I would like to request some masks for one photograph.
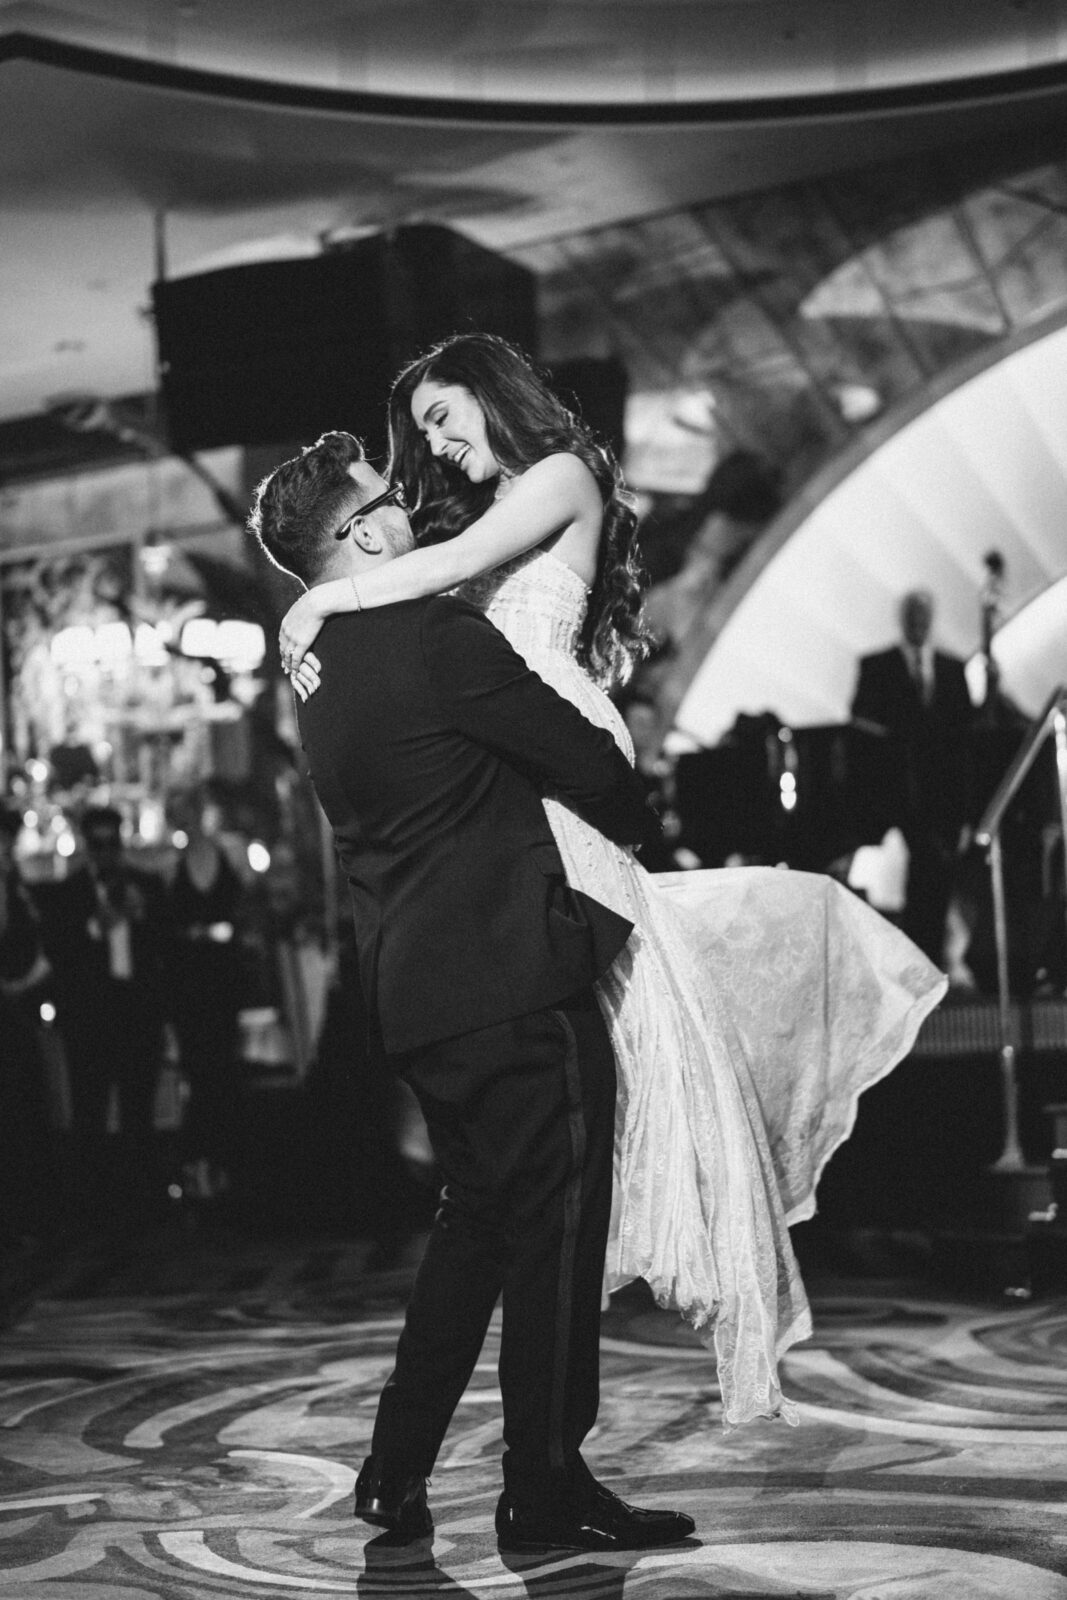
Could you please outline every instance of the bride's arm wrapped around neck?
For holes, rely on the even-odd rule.
[[[354,582],[347,577],[328,580],[305,591],[286,614],[280,631],[295,665],[299,663],[327,616],[391,604],[447,591],[563,534],[580,516],[588,515],[591,495],[599,508],[599,492],[588,468],[574,455],[560,453],[545,457],[512,480],[506,494],[460,534],[442,543],[416,548],[359,574]]]

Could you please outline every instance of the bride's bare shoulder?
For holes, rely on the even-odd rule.
[[[577,498],[586,498],[591,495],[599,501],[599,492],[595,478],[591,470],[581,458],[569,452],[556,452],[544,457],[526,469],[516,482],[531,486],[540,493],[548,489],[572,494]]]

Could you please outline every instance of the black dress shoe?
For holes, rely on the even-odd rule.
[[[495,1522],[499,1550],[515,1552],[546,1548],[590,1550],[634,1550],[658,1547],[682,1541],[694,1533],[695,1521],[684,1513],[632,1507],[602,1485],[595,1483],[582,1497],[582,1504],[571,1511],[554,1515],[526,1511],[505,1490],[498,1503]]]
[[[427,1536],[433,1533],[433,1521],[427,1502],[427,1479],[423,1476],[393,1471],[382,1458],[371,1455],[365,1461],[356,1481],[354,1515],[373,1525],[393,1531],[413,1539]]]

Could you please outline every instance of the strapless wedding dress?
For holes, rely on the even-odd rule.
[[[859,1095],[906,1055],[926,1014],[938,1003],[948,982],[910,940],[838,882],[820,875],[758,867],[648,875],[629,852],[608,840],[562,803],[549,799],[546,809],[572,884],[635,923],[628,945],[598,987],[619,1069],[614,1207],[607,1263],[608,1290],[644,1278],[660,1304],[678,1308],[716,1355],[724,1425],[733,1426],[759,1416],[796,1416],[780,1387],[777,1363],[788,1347],[811,1333],[810,1311],[787,1227],[812,1214],[820,1170],[853,1126]],[[483,609],[535,671],[595,723],[610,730],[632,761],[633,748],[623,718],[575,659],[589,591],[575,572],[548,551],[534,551],[464,586],[460,593]]]

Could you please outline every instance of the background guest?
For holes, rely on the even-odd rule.
[[[42,988],[50,970],[43,950],[39,919],[16,863],[14,849],[23,819],[17,810],[0,802],[0,1258],[27,1248],[50,1226],[56,1202],[44,1069],[39,1046],[39,1010]]]
[[[161,878],[129,863],[123,846],[121,813],[108,806],[89,806],[80,819],[87,859],[65,879],[42,887],[39,894],[46,951],[53,967],[58,1016],[69,1063],[73,1130],[85,1200],[147,1199],[157,1191],[157,1155],[153,1117],[155,1094],[163,1050],[166,893]],[[109,1109],[112,1093],[118,1096],[120,1138],[109,1138]]]
[[[941,965],[944,955],[945,923],[957,853],[967,843],[973,754],[974,713],[962,660],[935,647],[931,638],[935,607],[931,592],[918,588],[904,595],[900,605],[901,638],[897,646],[862,657],[851,709],[853,718],[882,729],[892,742],[892,759],[883,770],[896,776],[885,798],[885,827],[899,826],[909,853],[906,901],[900,925],[930,957]]]
[[[238,938],[245,894],[243,883],[220,839],[223,815],[217,791],[208,783],[194,792],[180,814],[188,840],[167,890],[167,927],[172,942],[168,974],[168,1007],[189,1092],[182,1125],[183,1189],[195,1199],[213,1199],[228,1188],[233,1156],[238,1092],[238,1016],[241,1000],[241,959]]]

